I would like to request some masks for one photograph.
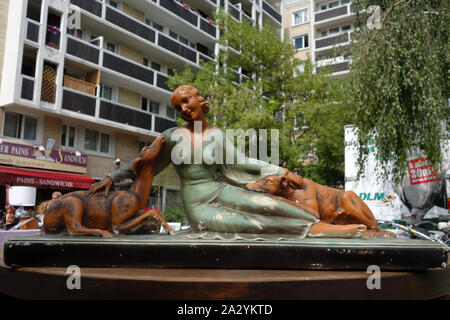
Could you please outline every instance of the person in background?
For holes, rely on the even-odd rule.
[[[4,227],[7,230],[9,230],[20,222],[20,219],[16,217],[15,213],[16,211],[14,207],[10,206],[7,206],[9,207],[6,207],[6,215]]]
[[[62,193],[58,191],[56,191],[52,193],[52,200],[55,200],[61,197],[62,195]]]

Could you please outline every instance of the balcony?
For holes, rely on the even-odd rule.
[[[339,57],[321,60],[317,62],[317,72],[323,71],[327,71],[332,74],[330,75],[335,75],[338,73],[345,73],[349,71],[349,64],[351,63],[351,59],[347,59],[342,56]]]
[[[315,15],[315,23],[319,23],[324,21],[333,20],[351,15],[351,4],[346,4],[341,6],[316,12]]]
[[[186,46],[178,42],[173,40],[166,36],[161,33],[158,33],[158,45],[186,59],[191,61],[192,62],[197,63],[197,52]]]
[[[37,22],[30,19],[27,19],[26,38],[28,40],[38,43],[39,37],[40,24]]]
[[[338,34],[320,38],[319,39],[315,39],[315,46],[316,50],[321,50],[325,48],[334,46],[339,45],[347,44],[350,43],[350,36],[351,32],[346,32],[344,33]]]
[[[82,40],[73,37],[69,35],[67,43],[67,51],[66,53],[87,61],[100,65],[99,59],[101,53],[103,62],[101,65],[103,67],[121,74],[143,82],[148,85],[156,86],[167,91],[170,91],[166,83],[168,79],[164,74],[119,55],[106,50],[102,49]],[[207,57],[210,61],[212,59],[199,53],[199,57]],[[83,91],[90,94],[91,91]]]
[[[81,80],[65,75],[64,76],[64,81],[63,86],[67,88],[71,88],[71,89],[95,96],[95,93],[96,85],[92,83]]]
[[[101,98],[88,95],[68,88],[64,88],[63,95],[62,109],[80,113],[100,119],[106,120],[150,131],[162,132],[169,128],[173,127],[177,125],[175,121],[146,112],[140,110],[129,106],[117,103]]]
[[[148,84],[153,85],[154,83],[153,79],[154,75],[153,71],[149,68],[131,61],[120,56],[106,51],[103,51],[103,66],[109,69],[125,75],[139,80]]]
[[[106,15],[105,19],[110,22],[150,42],[155,43],[155,36],[157,32],[143,23],[124,14],[108,6],[107,5],[106,11]]]
[[[21,86],[21,98],[24,99],[28,100],[33,101],[34,93],[34,87],[35,79],[31,77],[25,75],[21,75],[22,79]]]
[[[94,0],[70,0],[70,3],[79,7],[99,17],[101,17],[102,13],[102,3],[98,1]]]
[[[96,98],[86,94],[81,93],[71,89],[65,88],[64,87],[63,92],[62,109],[64,109],[91,116],[95,116],[96,112]]]
[[[282,22],[282,17],[280,13],[267,2],[264,0],[263,1],[263,9],[265,12],[279,23],[281,24]]]
[[[72,55],[81,59],[86,60],[95,64],[99,64],[100,49],[96,46],[84,41],[68,35],[67,40],[67,44],[66,53]]]

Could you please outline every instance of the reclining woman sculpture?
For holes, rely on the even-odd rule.
[[[302,185],[302,178],[285,169],[259,160],[247,158],[244,164],[239,164],[236,160],[240,155],[229,138],[221,130],[208,126],[206,116],[210,108],[208,103],[193,86],[183,85],[174,90],[171,100],[173,105],[183,119],[187,121],[186,126],[169,129],[162,133],[165,138],[165,142],[156,159],[154,171],[156,175],[172,162],[181,180],[181,193],[185,212],[192,227],[199,230],[228,233],[267,234],[291,234],[302,238],[306,236],[321,237],[358,237],[367,232],[367,226],[361,222],[357,224],[337,225],[321,222],[318,213],[299,203],[295,203],[279,197],[245,189],[246,184],[255,182],[272,175],[285,175]],[[108,193],[111,184],[126,178],[132,178],[133,174],[129,165],[125,165],[91,187],[88,193],[93,194],[103,189]],[[216,147],[232,150],[235,161],[231,164],[227,161],[209,164],[204,161],[196,163],[191,160],[202,150],[202,159],[213,158],[217,155],[210,154]],[[177,154],[176,146],[191,152],[183,152],[183,161],[173,161],[171,154]],[[376,232],[377,228],[376,224],[368,227]],[[194,129],[201,124],[201,131]]]

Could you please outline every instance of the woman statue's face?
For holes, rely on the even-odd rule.
[[[199,121],[203,119],[204,115],[200,98],[193,90],[183,90],[178,92],[175,92],[172,98],[172,103],[174,107],[179,113],[182,118],[188,122]]]

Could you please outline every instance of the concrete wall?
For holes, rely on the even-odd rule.
[[[125,105],[137,108],[140,108],[141,101],[141,97],[140,93],[135,92],[119,87],[118,90],[118,102]]]
[[[4,53],[6,38],[7,22],[8,18],[9,0],[1,0],[0,3],[0,75],[2,74],[3,67]],[[1,80],[2,82],[1,76],[0,78],[0,87],[1,85]]]
[[[88,155],[87,175],[97,178],[102,178],[116,169],[112,158],[97,156],[92,155]]]
[[[121,159],[122,164],[131,160],[135,159],[138,154],[138,137],[128,134],[117,132],[115,135],[115,157]]]
[[[124,13],[125,13],[140,21],[144,22],[144,13],[124,3],[123,4],[122,9]]]
[[[120,47],[120,55],[131,60],[136,62],[140,64],[142,64],[143,60],[143,55],[139,52],[135,50],[121,44]]]
[[[58,118],[46,116],[44,120],[43,143],[45,144],[48,138],[52,138],[56,140],[55,147],[57,147],[61,145],[61,130],[62,120]]]
[[[312,18],[313,11],[310,5],[310,1],[309,0],[305,1],[290,1],[284,3],[283,18],[283,25],[284,31],[285,41],[289,41],[293,42],[294,38],[301,35],[308,34],[309,36],[309,48],[300,50],[297,51],[296,57],[300,59],[307,59],[308,57],[312,57],[312,43],[313,39],[312,28]],[[292,13],[308,7],[309,22],[295,26],[292,25],[293,22]]]

